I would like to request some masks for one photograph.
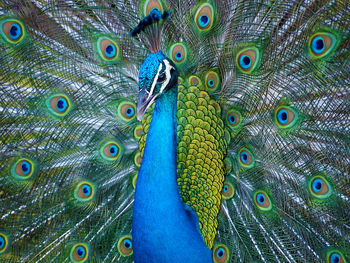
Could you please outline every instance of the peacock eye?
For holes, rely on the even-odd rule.
[[[8,36],[12,41],[18,41],[18,40],[22,35],[22,31],[23,31],[20,25],[16,22],[7,22],[11,24],[9,27]],[[4,28],[8,27],[7,26],[7,23],[5,23],[3,27]]]
[[[108,145],[105,149],[106,155],[110,155],[108,156],[112,158],[116,156],[117,156],[117,155],[119,151],[119,150],[118,146],[116,144],[112,144],[112,143]]]
[[[145,133],[143,129],[142,125],[138,125],[140,126],[136,126],[134,130],[134,136],[136,140],[139,140]]]
[[[325,43],[324,38],[320,36],[316,36],[312,41],[311,46],[312,50],[315,54],[319,54],[323,52],[325,49]]]
[[[202,28],[206,27],[209,23],[210,20],[207,14],[204,14],[200,16],[198,20],[200,27]]]
[[[237,116],[234,115],[236,114],[229,114],[228,119],[231,125],[232,123],[232,125],[236,124],[237,120],[236,122]]]
[[[119,47],[115,41],[109,38],[105,37],[100,37],[97,42],[97,49],[100,57],[103,61],[110,62],[117,61],[120,57]]]
[[[160,0],[146,0],[143,7],[144,16],[145,16],[149,15],[151,11],[156,10],[158,10],[161,14],[163,11],[163,9],[162,4]]]
[[[123,101],[119,103],[118,108],[118,114],[122,119],[126,121],[130,121],[134,119],[136,116],[136,106],[134,103],[126,101]]]
[[[218,258],[222,258],[224,256],[225,252],[226,251],[222,248],[219,248],[216,253],[216,255]]]
[[[212,27],[214,19],[214,10],[212,5],[208,3],[204,3],[206,4],[202,4],[197,10],[195,17],[195,23],[200,32],[208,31]]]
[[[68,101],[63,97],[61,97],[57,100],[56,107],[59,112],[61,112],[65,111],[68,107]]]
[[[309,187],[311,194],[315,197],[319,199],[324,199],[330,196],[331,194],[331,188],[327,180],[322,176],[315,176],[310,180],[309,185]]]
[[[91,186],[87,185],[85,185],[82,187],[82,191],[83,195],[89,197],[91,195],[92,191],[92,190]]]
[[[283,129],[292,127],[296,124],[298,119],[298,115],[296,111],[291,107],[287,106],[281,106],[277,108],[275,112],[275,122],[279,128],[283,128]]]
[[[214,71],[210,71],[206,74],[205,79],[205,84],[208,91],[213,91],[217,90],[220,84],[220,79],[218,73],[217,73]]]
[[[340,255],[337,253],[333,253],[330,258],[330,261],[333,263],[339,263],[340,261]]]
[[[94,187],[91,183],[84,181],[83,181],[76,186],[74,194],[75,198],[79,201],[86,202],[86,201],[90,201],[94,196]]]
[[[71,103],[69,99],[66,95],[62,94],[58,94],[58,95],[51,96],[47,101],[47,106],[51,114],[56,115],[54,116],[62,117],[66,115],[70,110],[71,106]]]
[[[170,49],[170,56],[173,62],[177,64],[178,65],[182,64],[185,60],[186,62],[187,54],[187,49],[185,45],[181,43],[176,43],[172,45]]]
[[[220,244],[216,246],[213,251],[213,258],[215,263],[225,263],[229,261],[229,254],[228,249],[225,245],[221,244]]]
[[[78,263],[84,262],[87,260],[88,256],[88,247],[87,245],[82,243],[77,243],[79,244],[74,245],[71,250],[70,257],[73,263],[74,262],[80,262]]]
[[[244,148],[242,148],[239,152],[239,163],[242,167],[247,168],[252,168],[255,164],[255,160],[252,154],[248,149]]]
[[[100,153],[102,157],[103,158],[108,161],[113,161],[119,159],[123,152],[123,149],[120,144],[114,141],[107,141],[100,149]]]
[[[252,60],[249,55],[241,55],[240,58],[239,62],[240,66],[244,69],[246,69],[250,68],[251,64],[252,64]]]
[[[24,26],[23,25],[19,20],[15,19],[5,19],[1,21],[0,22],[0,31],[3,38],[9,43],[13,44],[17,44],[21,42],[24,38],[25,34]]]
[[[202,85],[202,83],[200,79],[198,79],[200,78],[194,75],[193,75],[189,77],[188,82],[190,86],[197,86],[197,87]]]
[[[21,158],[13,164],[11,169],[11,173],[14,178],[21,180],[25,180],[29,178],[33,175],[34,171],[34,163],[30,160],[26,158]]]
[[[123,243],[125,248],[130,249],[132,248],[132,244],[130,240],[124,240],[124,242]]]
[[[337,250],[333,250],[329,252],[327,256],[327,263],[343,263],[345,262],[344,257],[340,251]]]
[[[141,165],[142,160],[141,153],[139,152],[135,154],[134,158],[134,162],[135,166],[139,168]]]
[[[181,52],[177,52],[175,55],[176,60],[180,61],[181,59],[182,61],[183,56]]]
[[[115,45],[113,43],[109,43],[111,44],[106,45],[105,50],[105,52],[104,52],[106,56],[106,57],[111,58],[115,57],[116,53],[116,49],[117,49]]]
[[[241,122],[241,116],[240,112],[239,112],[235,110],[229,110],[226,115],[226,122],[231,129],[234,129],[238,127]]]
[[[31,165],[28,161],[24,160],[22,160],[18,165],[20,168],[22,174],[23,172],[23,176],[25,176],[29,174],[31,170]]]
[[[166,78],[166,76],[165,72],[163,72],[158,75],[157,83],[159,84],[164,82]]]
[[[315,58],[319,58],[323,57],[327,55],[333,51],[336,45],[337,41],[336,37],[333,34],[325,32],[320,32],[322,33],[317,33],[312,36],[309,41],[309,48],[311,52],[311,56]]]
[[[259,60],[259,51],[257,48],[253,47],[249,48],[247,48],[240,51],[237,56],[236,61],[238,68],[241,72],[245,73],[249,73],[253,72],[256,68]]]
[[[8,239],[6,235],[2,233],[0,233],[0,254],[4,252],[7,249],[8,245]]]
[[[231,183],[227,182],[225,182],[223,188],[222,195],[224,199],[229,199],[233,197],[234,195],[234,189]]]
[[[289,114],[287,110],[282,108],[283,109],[280,109],[277,113],[277,118],[278,122],[282,125],[285,125],[288,121],[289,119],[293,118],[293,113],[291,114]],[[288,116],[291,115],[290,117]]]
[[[119,239],[118,244],[118,249],[121,255],[125,257],[128,256],[132,255],[133,253],[132,239],[131,236],[127,235],[129,236],[125,236]]]
[[[256,205],[260,210],[267,211],[271,210],[272,206],[269,196],[263,191],[257,191],[254,195],[254,201]]]

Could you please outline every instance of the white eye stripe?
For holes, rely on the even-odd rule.
[[[166,67],[165,72],[166,76],[166,80],[162,85],[160,91],[161,94],[170,81],[171,77],[171,69],[173,69],[173,66],[171,66],[168,60],[163,60],[164,63]]]
[[[150,95],[151,97],[154,91],[155,86],[156,86],[159,74],[162,68],[162,64],[160,63],[157,73],[152,84],[150,94],[149,92],[148,100],[150,97]]]
[[[159,94],[161,94],[165,88],[169,83],[171,78],[171,69],[175,68],[172,66],[171,65],[168,60],[163,60],[164,63],[166,68],[165,67],[166,80],[162,85]],[[151,89],[149,93],[147,92],[148,94],[148,96],[147,101],[152,95],[153,97],[153,94],[155,87],[156,86],[159,75],[162,68],[162,64],[160,64],[158,69],[157,74],[156,74],[152,84]]]

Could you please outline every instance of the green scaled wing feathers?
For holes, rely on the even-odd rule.
[[[221,110],[219,105],[213,100],[211,100],[207,92],[196,87],[192,86],[187,88],[184,86],[179,86],[178,113],[177,111],[178,121],[177,131],[178,135],[178,184],[180,193],[184,202],[193,208],[197,213],[200,227],[203,237],[209,248],[212,248],[215,237],[217,226],[217,216],[219,212],[221,204],[221,194],[225,173],[225,169],[223,161],[226,154],[227,144],[224,135],[224,124],[220,117]]]
[[[224,159],[226,155],[227,143],[225,136],[225,130],[223,121],[221,119],[221,109],[218,103],[211,99],[207,92],[201,87],[180,85],[178,98],[177,121],[178,144],[177,145],[177,163],[178,183],[179,191],[183,201],[188,205],[197,213],[199,222],[199,228],[208,247],[212,248],[216,233],[217,225],[217,217],[220,210],[223,184],[225,173]],[[145,133],[141,138],[139,145],[142,156],[152,115],[151,117],[151,110],[145,117],[143,121],[143,129]]]

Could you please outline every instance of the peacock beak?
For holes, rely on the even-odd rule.
[[[147,110],[153,103],[158,96],[160,94],[149,93],[146,89],[146,87],[143,87],[139,92],[139,94],[137,106],[137,118],[140,122],[141,121],[144,115]]]

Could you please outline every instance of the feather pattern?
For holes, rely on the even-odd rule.
[[[134,253],[132,228],[135,188],[152,119],[153,107],[149,109],[140,123],[137,119],[138,73],[151,48],[153,53],[160,47],[179,72],[176,125],[177,135],[176,148],[177,184],[181,198],[195,223],[215,262],[350,262],[350,139],[350,77],[349,49],[350,21],[348,2],[327,0],[289,1],[259,0],[250,1],[228,0],[195,1],[161,0],[100,1],[86,0],[61,1],[39,0],[0,0],[0,262],[141,262]],[[130,36],[131,30],[154,9],[171,11],[169,19],[159,27],[149,27],[134,38]],[[145,35],[158,36],[154,43]]]

